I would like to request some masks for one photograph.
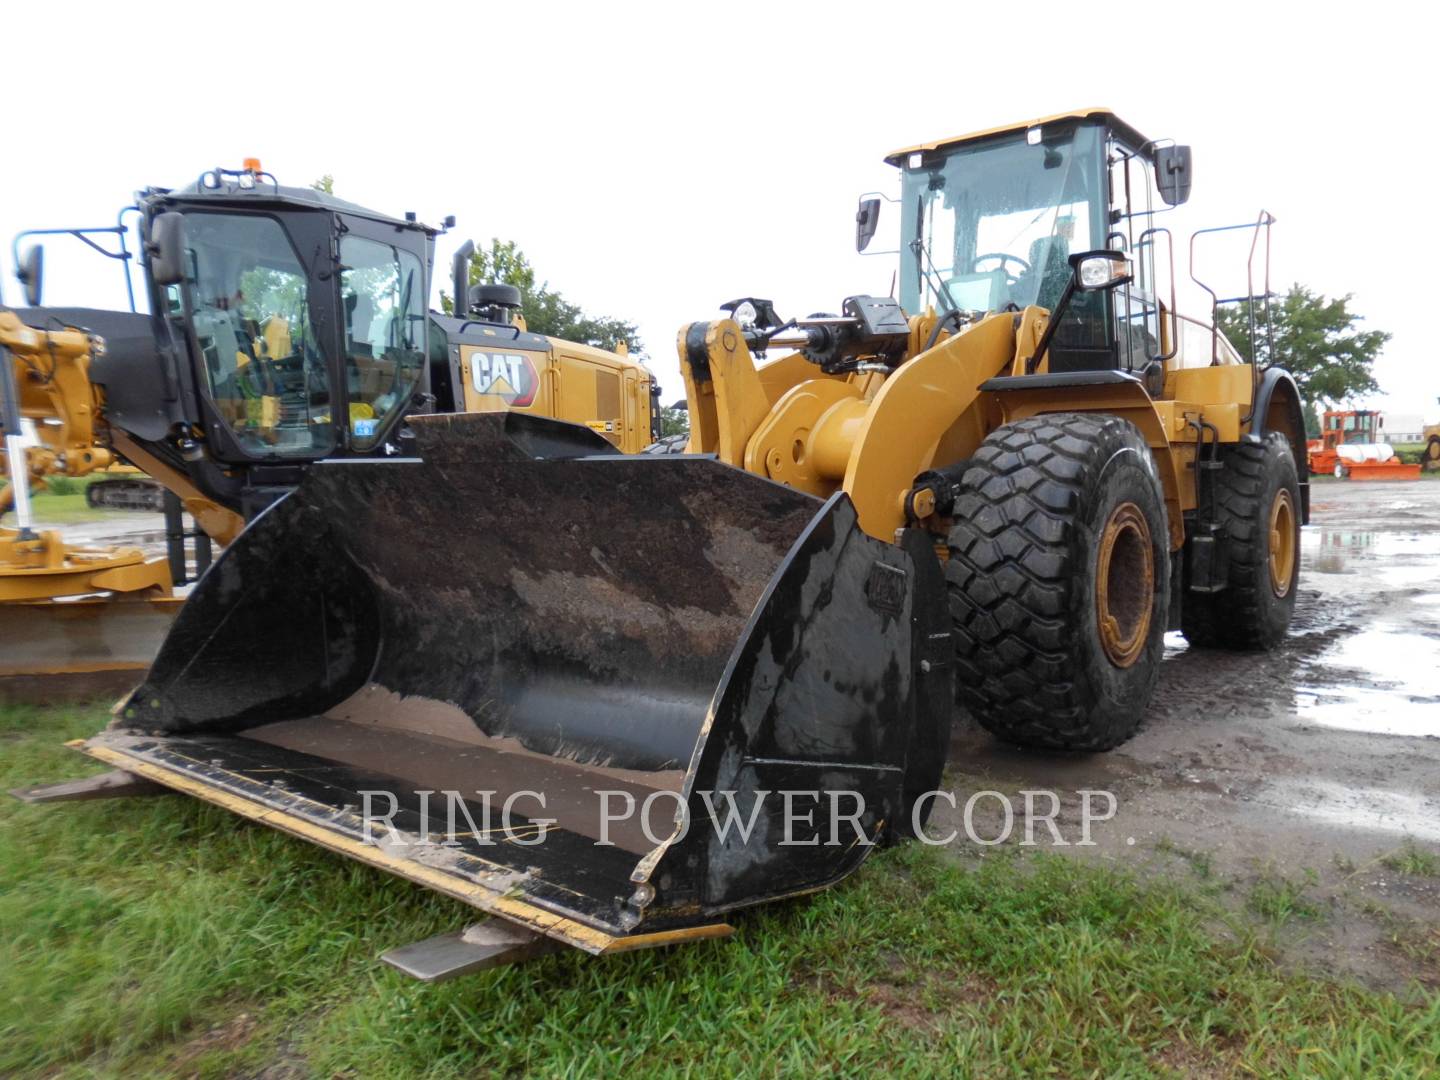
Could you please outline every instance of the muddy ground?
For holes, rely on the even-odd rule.
[[[947,774],[961,804],[978,790],[1054,789],[1062,796],[1061,835],[1078,840],[1079,790],[1100,788],[1116,795],[1115,818],[1092,826],[1093,848],[1060,848],[1067,853],[1189,873],[1217,883],[1238,910],[1286,915],[1277,942],[1289,958],[1382,985],[1440,982],[1440,794],[1440,482],[1316,482],[1310,526],[1302,532],[1302,574],[1292,632],[1282,649],[1270,654],[1237,654],[1189,649],[1181,635],[1171,634],[1154,704],[1140,734],[1115,752],[1086,756],[1037,753],[1008,747],[965,718],[956,727]],[[973,832],[989,840],[1004,826],[997,799],[976,802]],[[934,828],[963,826],[962,815],[941,805]],[[1096,815],[1107,809],[1101,796],[1090,797]]]

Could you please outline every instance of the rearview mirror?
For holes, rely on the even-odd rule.
[[[1079,253],[1068,257],[1074,273],[1074,287],[1077,291],[1088,292],[1109,290],[1131,281],[1133,277],[1130,260],[1122,253],[1104,249]]]
[[[16,276],[23,286],[26,303],[28,307],[38,307],[41,302],[43,279],[43,248],[38,244],[34,244],[27,250],[16,270]]]
[[[864,252],[877,230],[881,203],[880,198],[867,198],[860,201],[856,216],[856,252]]]
[[[177,212],[166,212],[157,216],[151,223],[149,240],[146,245],[152,279],[160,286],[177,285],[185,280],[185,247],[183,215]]]
[[[1190,146],[1169,146],[1156,149],[1154,164],[1157,189],[1163,201],[1169,206],[1179,206],[1189,199],[1192,180],[1192,154]]]

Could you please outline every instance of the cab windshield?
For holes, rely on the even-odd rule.
[[[327,452],[333,442],[330,425],[331,393],[324,356],[316,340],[309,309],[309,280],[279,222],[266,216],[196,212],[187,214],[186,231],[193,327],[202,358],[206,387],[212,405],[241,448],[253,456],[315,457]]]
[[[1070,276],[1068,255],[1104,246],[1101,128],[1084,125],[1064,130],[1035,129],[955,149],[904,170],[902,192],[903,233],[900,302],[907,311],[916,314],[928,306],[983,312],[1036,304],[1053,310]]]

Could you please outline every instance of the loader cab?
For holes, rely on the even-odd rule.
[[[1107,111],[1090,111],[900,150],[885,159],[902,170],[900,303],[907,312],[955,310],[974,315],[1038,305],[1054,312],[1071,278],[1070,255],[1105,248],[1123,251],[1135,262],[1135,280],[1125,290],[1077,292],[1067,306],[1049,348],[1050,371],[1125,370],[1139,374],[1162,355],[1160,312],[1155,286],[1153,214],[1162,208],[1154,177],[1152,144]]]
[[[430,327],[427,305],[434,230],[413,221],[385,217],[316,190],[283,187],[257,168],[234,173],[217,169],[179,191],[150,190],[142,199],[148,287],[162,350],[187,360],[175,366],[190,434],[206,443],[206,456],[224,467],[245,466],[282,478],[290,468],[327,456],[391,453],[402,419],[427,394]]]

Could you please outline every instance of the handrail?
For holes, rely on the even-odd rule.
[[[1167,248],[1169,259],[1169,277],[1171,286],[1169,311],[1171,318],[1170,348],[1168,352],[1147,358],[1152,362],[1168,362],[1178,353],[1178,315],[1173,243],[1173,236],[1167,227],[1152,227],[1141,232],[1136,244],[1136,255],[1147,245],[1154,247],[1154,237],[1162,233],[1167,237]]]
[[[12,241],[12,258],[14,265],[19,266],[21,261],[19,248],[21,241],[29,237],[69,235],[75,237],[104,256],[121,261],[125,277],[129,306],[132,313],[137,312],[130,262],[137,253],[129,251],[127,243],[128,228],[124,220],[126,213],[133,211],[139,213],[139,207],[132,205],[120,209],[115,226],[33,229],[24,230],[16,234]],[[117,235],[119,243],[119,251],[110,250],[93,240],[92,235]]]
[[[1274,362],[1273,316],[1271,307],[1270,272],[1271,228],[1277,219],[1263,208],[1254,222],[1207,228],[1194,231],[1190,237],[1189,273],[1191,280],[1212,298],[1212,365],[1218,364],[1218,309],[1221,302],[1216,292],[1198,278],[1195,273],[1195,242],[1199,236],[1243,229],[1254,230],[1247,263],[1247,296],[1236,300],[1244,299],[1247,303],[1247,313],[1251,352],[1252,386],[1251,411],[1242,418],[1242,424],[1251,421],[1258,392],[1260,371],[1254,306],[1257,296],[1254,289],[1254,262],[1261,231],[1265,234],[1264,292],[1267,339],[1267,367]]]

